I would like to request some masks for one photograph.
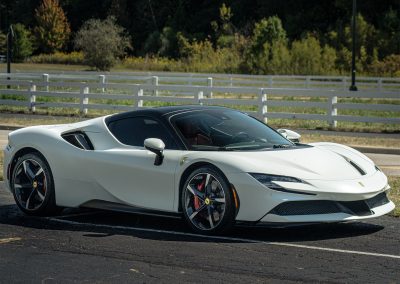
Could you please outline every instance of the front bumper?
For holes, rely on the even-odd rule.
[[[339,222],[356,220],[360,220],[378,217],[386,214],[392,211],[395,207],[394,203],[388,199],[387,200],[386,192],[383,192],[369,199],[349,202],[343,202],[323,200],[309,201],[298,201],[284,202],[277,206],[267,214],[259,221],[262,223],[303,223],[326,222]]]

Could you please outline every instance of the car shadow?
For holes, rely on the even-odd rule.
[[[83,236],[90,238],[100,238],[115,235],[125,235],[147,239],[167,241],[212,242],[223,243],[270,242],[301,242],[348,238],[369,235],[383,230],[385,226],[362,222],[319,224],[282,228],[260,227],[236,226],[229,232],[221,237],[207,237],[194,234],[188,227],[183,219],[139,215],[130,213],[123,213],[97,210],[77,209],[68,209],[63,211],[62,215],[51,217],[42,217],[28,216],[19,211],[15,205],[0,205],[0,224],[4,224],[44,230],[78,231],[84,233]]]

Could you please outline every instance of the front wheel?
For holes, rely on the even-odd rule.
[[[49,165],[43,156],[38,153],[30,153],[21,157],[17,162],[12,173],[11,186],[15,201],[19,208],[28,215],[51,215],[59,212],[60,208],[57,207],[55,203],[55,195],[53,177]]]
[[[206,166],[198,169],[192,172],[187,179],[184,185],[181,198],[182,206],[185,219],[194,231],[204,234],[220,234],[225,232],[234,225],[236,213],[236,209],[233,194],[225,177],[216,169],[210,166]]]

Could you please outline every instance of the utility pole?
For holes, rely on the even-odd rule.
[[[352,81],[351,85],[349,89],[351,91],[356,91],[358,90],[355,84],[356,74],[355,58],[356,48],[356,0],[353,0],[352,19],[352,65],[351,69],[352,69],[351,73],[352,77]]]

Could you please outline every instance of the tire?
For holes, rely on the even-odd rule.
[[[53,177],[49,165],[43,156],[38,153],[29,153],[18,159],[13,171],[10,184],[16,204],[23,212],[29,215],[42,216],[54,215],[60,212],[61,208],[57,207],[55,201],[55,194]]]
[[[211,166],[204,166],[193,171],[186,180],[182,189],[181,199],[181,203],[185,219],[189,225],[195,232],[208,235],[225,233],[235,224],[236,209],[233,195],[228,182],[219,170]]]

